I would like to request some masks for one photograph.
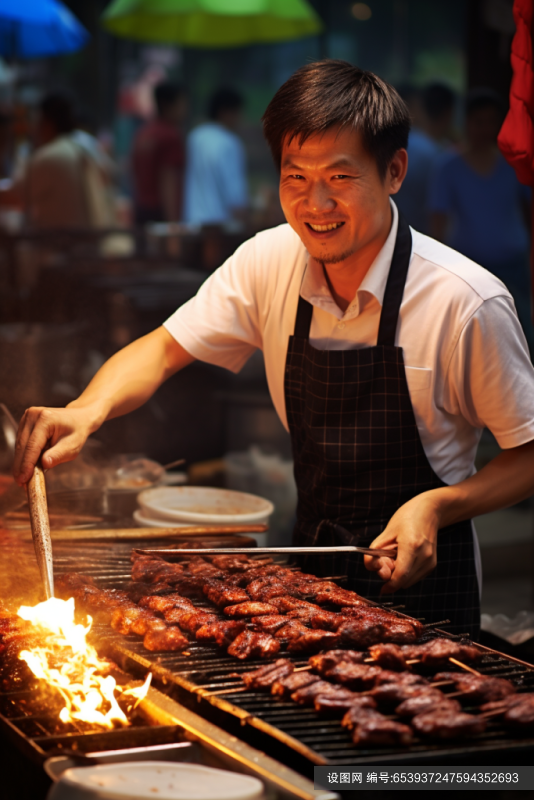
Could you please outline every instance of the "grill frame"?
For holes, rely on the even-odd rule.
[[[449,744],[424,742],[407,748],[376,748],[364,750],[355,747],[337,719],[325,721],[313,711],[261,692],[249,692],[219,697],[211,692],[227,688],[237,680],[229,678],[229,673],[247,671],[266,663],[259,660],[236,662],[217,647],[191,642],[188,657],[181,654],[154,654],[144,650],[139,638],[119,636],[107,626],[94,624],[94,642],[99,652],[112,658],[128,673],[140,677],[152,669],[155,682],[162,691],[196,714],[305,775],[309,775],[314,765],[364,764],[391,765],[426,763],[474,763],[477,758],[482,764],[495,762],[495,755],[503,765],[508,757],[515,764],[521,757],[531,761],[534,750],[534,737],[511,736],[497,721],[490,721],[487,732],[478,738]],[[91,575],[102,588],[123,588],[130,579],[130,545],[123,543],[97,543],[56,544],[54,553],[56,572],[76,571]],[[534,691],[534,666],[486,647],[479,646],[487,652],[479,671],[513,679]],[[297,666],[305,665],[306,659],[291,657]],[[195,604],[214,609],[207,601]],[[446,631],[438,630],[438,635],[449,635]]]

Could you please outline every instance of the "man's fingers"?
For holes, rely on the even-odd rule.
[[[16,456],[13,469],[15,479],[21,485],[25,484],[31,478],[35,466],[50,437],[50,432],[48,424],[43,418],[42,409],[30,409],[26,413],[16,444]]]
[[[422,552],[419,552],[415,557],[413,553],[400,552],[396,562],[392,576],[382,588],[381,595],[391,594],[400,589],[408,588],[421,580],[435,568],[437,562],[435,553],[426,549]]]
[[[33,421],[30,416],[29,411],[26,411],[20,421],[16,439],[14,460],[13,467],[13,473],[15,478],[17,478],[20,472],[21,466],[27,443],[33,429]]]
[[[376,557],[364,556],[366,570],[376,572],[381,579],[385,581],[389,579],[395,567],[395,563],[394,559],[385,557]]]
[[[74,436],[68,436],[63,439],[56,445],[45,451],[42,456],[42,464],[45,469],[50,469],[61,464],[74,460],[79,453],[81,449]]]

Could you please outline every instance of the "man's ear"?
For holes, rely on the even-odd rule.
[[[408,155],[406,149],[403,148],[396,151],[388,167],[387,179],[389,182],[389,194],[395,194],[399,191],[407,173],[408,165]]]

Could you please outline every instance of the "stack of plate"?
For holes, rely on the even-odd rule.
[[[134,517],[138,525],[145,527],[181,527],[195,525],[229,526],[266,523],[274,510],[273,504],[264,498],[251,494],[218,488],[194,486],[172,486],[170,487],[156,487],[140,492],[137,498],[139,509],[134,512]],[[260,546],[266,545],[267,533],[252,534]]]

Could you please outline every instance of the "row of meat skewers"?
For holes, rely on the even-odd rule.
[[[364,648],[376,642],[416,642],[424,630],[424,625],[370,605],[356,593],[342,589],[333,582],[297,572],[290,568],[243,556],[216,556],[210,561],[196,556],[186,564],[170,564],[158,558],[137,555],[133,553],[132,582],[128,592],[98,589],[90,577],[73,574],[63,576],[56,582],[62,595],[73,595],[79,605],[100,619],[107,618],[119,633],[141,635],[146,649],[160,651],[185,649],[188,644],[186,633],[203,642],[213,642],[227,648],[230,655],[240,659],[257,657],[268,658],[276,656],[283,645],[292,653],[308,653],[335,646]],[[222,612],[223,620],[213,611],[195,607],[190,599],[204,597]],[[327,604],[339,607],[338,611],[329,611],[321,606]]]
[[[396,672],[365,664],[365,656],[360,651],[332,650],[309,658],[309,669],[299,670],[286,658],[239,675],[247,691],[269,691],[276,697],[289,698],[299,705],[313,706],[321,715],[342,716],[341,725],[350,731],[354,743],[363,746],[405,746],[412,743],[414,736],[442,740],[476,735],[484,731],[489,717],[500,716],[506,725],[522,730],[534,726],[534,694],[517,694],[515,686],[509,680],[468,673],[444,672],[436,674],[432,681],[408,671]],[[481,704],[479,714],[464,713],[459,698],[470,704]],[[439,689],[445,685],[454,686],[456,692],[448,695]]]

